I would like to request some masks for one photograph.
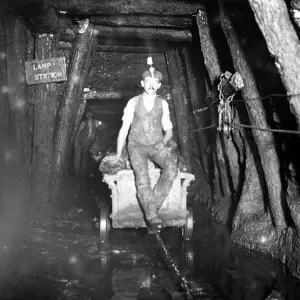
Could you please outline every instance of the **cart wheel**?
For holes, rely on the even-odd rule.
[[[106,243],[108,240],[108,235],[110,230],[109,211],[107,206],[102,206],[100,209],[99,227],[100,231],[100,243]]]
[[[103,257],[102,255],[100,259],[101,263],[101,268],[105,270],[109,269],[110,264],[109,263],[109,257],[105,255]]]
[[[193,216],[193,210],[191,206],[187,206],[187,210],[186,225],[182,228],[183,234],[183,238],[186,240],[190,240],[192,238],[193,230],[194,221]]]
[[[190,242],[184,242],[184,246],[183,244],[184,249],[185,261],[187,269],[191,272],[193,272],[194,268],[194,248],[192,243]]]

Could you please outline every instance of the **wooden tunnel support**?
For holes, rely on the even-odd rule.
[[[76,38],[72,55],[68,68],[68,80],[65,85],[64,92],[62,99],[60,99],[57,123],[56,127],[53,169],[54,177],[53,176],[52,196],[56,201],[59,196],[59,190],[61,186],[63,173],[66,169],[68,154],[71,148],[71,142],[74,132],[74,127],[79,118],[77,114],[81,105],[83,100],[81,96],[84,82],[88,73],[92,55],[95,49],[96,43],[96,36],[94,32],[94,26],[86,20],[80,23]]]
[[[213,101],[218,97],[216,86],[222,72],[216,48],[213,42],[213,38],[209,27],[207,11],[203,9],[198,11],[197,17],[196,17],[200,40],[200,44],[204,59],[204,63],[206,67],[212,88],[210,100]],[[213,149],[212,149],[214,165],[213,182],[213,189],[212,194],[219,199],[223,199],[229,203],[230,203],[230,199],[233,194],[230,170],[228,164],[225,159],[228,156],[225,152],[224,142],[229,142],[225,140],[222,134],[218,132],[214,129],[215,132],[212,136]],[[217,109],[215,104],[211,109],[212,123],[217,124],[218,120]]]
[[[27,57],[27,33],[23,18],[14,16],[6,11],[4,21],[4,33],[6,60],[7,80],[5,88],[1,91],[4,98],[4,107],[7,111],[8,115],[5,116],[4,121],[8,130],[8,147],[5,147],[5,164],[7,168],[1,171],[5,171],[5,184],[4,188],[1,192],[4,197],[5,208],[4,219],[11,218],[11,221],[22,216],[21,212],[29,198],[30,186],[30,171],[31,149],[31,137],[29,131],[29,121],[27,93],[24,66],[24,62]]]
[[[41,211],[46,208],[51,194],[51,183],[53,152],[53,148],[55,125],[57,106],[57,83],[48,83],[35,85],[33,134],[33,152],[32,167],[33,171],[32,178],[32,197],[36,211]],[[51,34],[42,34],[36,36],[35,43],[35,59],[39,60],[53,57],[53,53],[55,50],[56,44],[54,36]]]
[[[192,162],[190,150],[191,148],[191,142],[190,125],[188,117],[191,113],[189,109],[189,96],[187,93],[186,79],[184,75],[183,69],[183,65],[180,57],[178,49],[171,49],[166,52],[166,60],[169,78],[174,106],[177,125],[178,130],[179,142],[180,149],[185,161],[187,168],[187,172],[192,172]]]
[[[228,15],[225,11],[223,1],[219,0],[219,5],[221,22],[221,26],[227,40],[233,61],[234,66],[236,71],[240,73],[244,80],[245,85],[241,92],[245,101],[250,121],[254,127],[269,128],[266,119],[266,115],[261,101],[252,101],[255,99],[259,99],[260,95],[257,87],[253,73],[247,61],[244,53],[236,35]],[[275,149],[275,141],[272,133],[268,131],[263,131],[253,130],[252,132],[260,157],[268,191],[269,199],[270,211],[276,230],[280,233],[282,229],[286,228],[286,224],[283,211],[283,202],[284,204],[282,185],[280,175],[280,168],[279,159]]]

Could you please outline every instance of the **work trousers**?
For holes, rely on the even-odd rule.
[[[90,148],[91,144],[91,140],[86,140],[85,143],[79,144],[80,145],[75,145],[74,159],[74,171],[76,175],[78,175],[82,176],[86,175],[89,157],[89,153],[88,152]]]
[[[176,159],[165,146],[162,150],[155,150],[150,146],[146,146],[132,142],[128,142],[128,151],[131,163],[135,176],[135,181],[139,200],[145,212],[146,218],[149,221],[157,218],[157,211],[159,210],[172,187],[174,179],[177,175],[177,164]],[[152,160],[155,163],[161,168],[161,175],[152,191],[148,169],[148,159]]]

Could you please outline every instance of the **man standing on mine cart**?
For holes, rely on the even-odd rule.
[[[129,100],[124,110],[123,118],[122,119],[123,123],[118,135],[115,159],[119,160],[128,135],[128,144],[127,146],[131,164],[135,175],[135,181],[139,199],[144,211],[149,228],[154,232],[159,231],[162,226],[162,222],[159,217],[158,212],[169,192],[172,186],[177,173],[177,167],[176,160],[166,147],[173,135],[173,127],[170,119],[168,103],[164,100],[157,96],[157,92],[161,85],[162,78],[162,74],[153,68],[151,58],[150,68],[142,74],[141,84],[144,89],[143,93]],[[156,163],[161,169],[161,175],[152,191],[150,183],[150,179],[148,171],[148,158]]]

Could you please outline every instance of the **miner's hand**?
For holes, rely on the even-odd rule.
[[[155,149],[153,150],[161,151],[165,146],[163,142],[161,141],[156,143],[155,143],[153,147]]]
[[[120,159],[121,155],[117,154],[109,156],[108,156],[103,159],[102,162],[104,162],[108,160],[113,161],[111,162],[116,162]]]
[[[95,161],[97,162],[104,156],[101,154],[98,156],[94,155],[92,156]]]

